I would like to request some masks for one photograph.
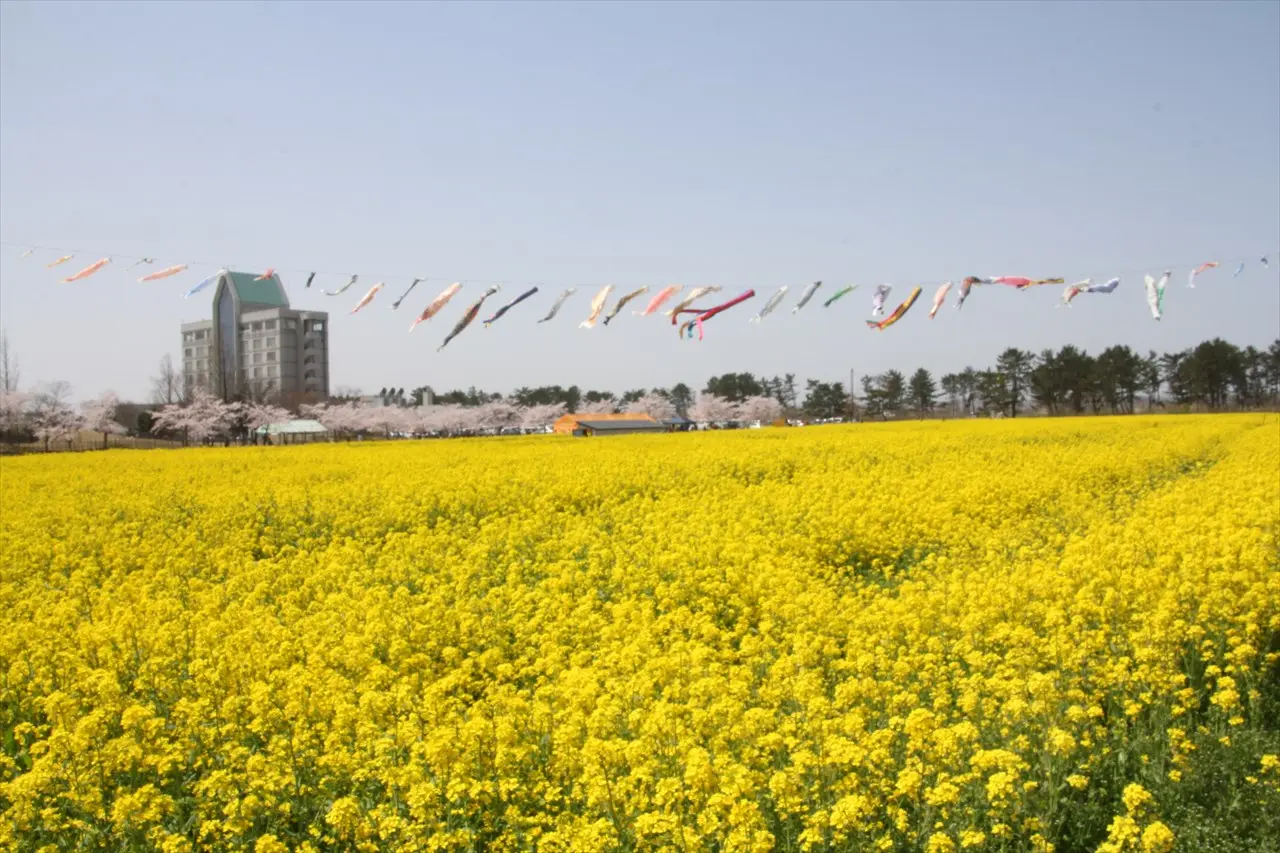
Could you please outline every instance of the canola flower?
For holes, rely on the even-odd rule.
[[[52,456],[1,460],[0,569],[0,850],[498,851],[1051,850],[1166,851],[1176,849],[1178,796],[1207,754],[1247,754],[1270,713],[1280,631],[1280,422],[1272,415],[879,425],[583,440],[560,437]],[[1280,763],[1273,748],[1243,756],[1239,779],[1258,814],[1280,806]]]

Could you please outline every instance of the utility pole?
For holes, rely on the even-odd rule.
[[[854,381],[855,375],[854,368],[850,367],[849,392],[849,413],[851,419],[856,419],[856,401],[854,389]]]

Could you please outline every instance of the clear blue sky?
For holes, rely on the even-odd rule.
[[[333,311],[332,383],[372,391],[384,385],[508,389],[552,382],[625,391],[740,370],[847,381],[849,371],[984,366],[1005,346],[1178,349],[1212,336],[1263,347],[1280,334],[1280,4],[1267,2],[929,4],[793,3],[3,3],[0,7],[0,240],[87,250],[53,272],[7,245],[0,252],[0,321],[22,361],[24,385],[65,378],[82,398],[108,388],[141,399],[163,353],[179,354],[179,323],[208,316],[208,300],[180,298],[209,268],[144,285],[120,263],[77,285],[54,282],[107,252],[280,270],[295,307]],[[554,323],[535,325],[562,285],[722,284],[725,298],[754,286],[754,301],[708,323],[706,341],[681,341],[663,320],[623,315],[608,328],[578,330],[593,289],[583,286]],[[1061,289],[978,288],[964,309],[926,318],[933,283],[970,274],[1124,278],[1115,295],[1078,297],[1074,310],[1054,310]],[[412,316],[453,278],[509,281],[493,306],[538,282],[544,291],[487,330],[477,323],[440,354],[435,349],[479,286],[470,285],[442,315],[407,335]],[[747,322],[775,286],[859,283],[861,289],[825,310],[817,299],[797,316],[786,305],[758,326]],[[893,283],[892,305],[924,283],[922,302],[896,327],[879,334],[864,327],[875,284]],[[1178,266],[1161,324],[1147,314],[1140,274]],[[302,289],[306,269],[361,273],[361,284],[337,299]],[[1238,279],[1225,267],[1186,289],[1187,265],[1227,257],[1251,261]],[[368,284],[386,278],[387,290],[358,316],[346,315]],[[414,275],[431,277],[396,312],[389,307]]]

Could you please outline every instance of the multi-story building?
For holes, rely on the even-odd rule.
[[[252,273],[224,272],[218,280],[213,294],[211,319],[182,324],[183,372],[187,388],[203,387],[222,398],[282,399],[292,403],[329,396],[329,333],[327,312],[292,310],[278,276],[262,279]]]

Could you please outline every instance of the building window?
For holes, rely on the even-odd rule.
[[[272,362],[276,361],[276,355],[277,355],[275,351],[271,351],[266,354],[268,362]]]
[[[267,337],[265,345],[267,349],[274,349],[276,346],[276,337]]]
[[[185,348],[184,351],[184,358],[189,358],[193,357],[193,348]]]
[[[295,320],[291,319],[284,319],[283,322],[283,328],[287,330],[297,330],[297,324]]]
[[[275,377],[277,374],[277,368],[274,364],[267,367],[267,377]]]
[[[263,354],[259,352],[254,352],[252,358],[253,364],[261,364],[263,360]]]
[[[185,382],[187,387],[193,386],[195,382],[195,376],[192,374],[185,374]]]
[[[262,327],[262,323],[259,321],[252,323],[252,331],[261,331]]]
[[[319,332],[323,332],[324,329],[324,325],[322,321],[311,321],[310,331]]]
[[[276,320],[269,320],[265,321],[264,328],[267,330],[272,330],[276,329]]]

